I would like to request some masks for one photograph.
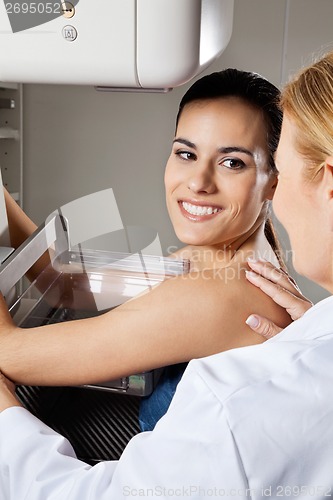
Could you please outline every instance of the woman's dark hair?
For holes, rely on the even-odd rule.
[[[191,102],[226,97],[238,97],[261,110],[262,110],[266,121],[268,133],[267,141],[269,152],[269,166],[273,173],[277,172],[274,159],[274,154],[277,148],[281,131],[282,119],[282,112],[279,106],[280,93],[279,89],[259,74],[250,72],[243,71],[232,68],[230,68],[205,76],[195,82],[187,91],[184,95],[180,103],[176,121],[176,128],[184,107]],[[282,250],[274,229],[271,219],[268,217],[265,222],[265,235],[277,257],[281,266],[285,268]]]

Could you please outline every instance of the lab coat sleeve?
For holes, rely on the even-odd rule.
[[[180,384],[167,414],[159,422],[153,432],[144,432],[134,437],[127,446],[119,461],[103,462],[92,467],[78,460],[69,442],[30,414],[27,410],[17,407],[8,409],[0,414],[0,432],[1,500],[117,500],[140,497],[164,499],[177,498],[201,499],[207,497],[248,498],[248,486],[242,463],[222,405],[193,368],[189,366]]]

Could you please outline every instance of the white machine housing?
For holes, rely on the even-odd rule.
[[[5,2],[0,2],[0,82],[32,83],[80,84],[106,87],[144,89],[166,89],[176,87],[190,80],[205,69],[226,47],[231,37],[233,20],[234,0],[79,0],[75,8],[75,15],[69,19],[61,15],[50,21],[35,27],[13,33],[5,7]],[[65,35],[66,26],[77,35],[73,40]]]

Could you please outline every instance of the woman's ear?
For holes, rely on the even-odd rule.
[[[333,233],[333,155],[326,158],[323,168],[323,175],[322,179],[324,192],[324,198],[327,212],[329,219],[330,226]]]
[[[326,158],[324,165],[323,182],[324,180],[325,189],[327,196],[328,200],[332,200],[333,196],[333,156],[330,156]]]
[[[278,178],[276,174],[272,173],[269,181],[267,187],[266,199],[268,200],[272,200],[277,186],[278,180]]]

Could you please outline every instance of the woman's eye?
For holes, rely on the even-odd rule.
[[[234,170],[238,170],[242,169],[246,166],[244,162],[242,160],[233,158],[228,158],[230,159],[225,159],[221,162],[221,166],[222,165],[229,169]]]
[[[174,154],[183,160],[187,161],[191,160],[195,160],[196,159],[196,155],[194,153],[187,151],[178,151]]]

